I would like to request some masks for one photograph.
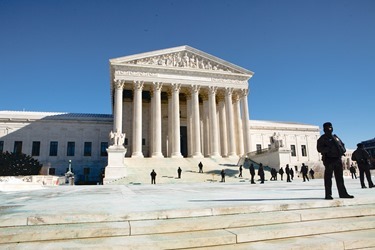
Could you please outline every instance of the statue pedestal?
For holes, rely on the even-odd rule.
[[[125,155],[127,150],[125,147],[116,145],[111,145],[113,146],[108,147],[107,151],[108,153],[108,164],[105,169],[105,177],[103,180],[103,184],[108,184],[113,181],[120,178],[127,176],[127,171],[124,162]]]

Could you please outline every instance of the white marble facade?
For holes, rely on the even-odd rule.
[[[170,157],[174,158],[185,157],[210,157],[214,158],[227,157],[237,157],[251,151],[248,105],[249,81],[254,73],[188,46],[182,46],[173,48],[118,58],[110,60],[114,123],[113,131],[123,132],[127,134],[127,157]]]

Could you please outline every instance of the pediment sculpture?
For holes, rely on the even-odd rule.
[[[228,67],[224,66],[195,54],[187,51],[181,51],[183,52],[172,53],[156,56],[139,59],[133,60],[128,62],[129,64],[144,65],[154,65],[170,67],[187,68],[208,70],[228,72],[235,73],[239,73],[234,71]]]

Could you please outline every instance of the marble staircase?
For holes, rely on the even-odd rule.
[[[220,207],[208,209],[199,209],[164,211],[158,211],[146,214],[141,213],[129,215],[93,214],[89,213],[80,215],[40,216],[28,217],[25,225],[0,220],[0,249],[152,249],[375,249],[375,200],[371,199],[351,200],[347,202],[340,199],[335,200],[287,206],[283,204],[279,206],[274,204],[262,206],[261,211],[240,206],[232,207]]]

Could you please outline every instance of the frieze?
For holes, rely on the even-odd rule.
[[[128,64],[141,65],[152,65],[169,67],[182,68],[187,68],[207,70],[228,72],[233,73],[240,73],[234,71],[228,67],[221,65],[217,64],[217,63],[190,52],[184,52],[171,53],[152,57],[150,57],[134,60],[127,62]]]
[[[158,75],[159,74],[148,72],[132,71],[123,71],[117,70],[116,72],[115,70],[115,75],[122,76],[140,76],[153,77],[157,77]]]

